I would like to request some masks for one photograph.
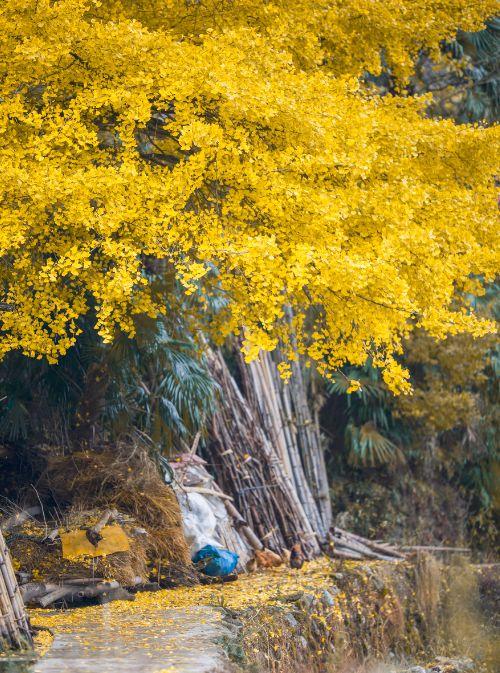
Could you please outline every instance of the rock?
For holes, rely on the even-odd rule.
[[[308,643],[305,637],[304,636],[300,636],[298,639],[298,643],[300,647],[304,650],[307,650],[308,648]]]
[[[435,662],[431,670],[436,672],[449,673],[469,673],[474,671],[475,666],[473,661],[468,658],[458,658],[436,657]]]
[[[313,594],[305,593],[304,593],[299,602],[303,608],[308,609],[313,605],[315,601],[315,597]]]
[[[335,602],[333,597],[329,591],[323,589],[321,597],[321,602],[325,605],[329,607],[333,607]]]
[[[299,625],[298,621],[295,618],[292,614],[288,613],[284,616],[285,621],[289,624],[289,626],[293,629],[298,629]]]

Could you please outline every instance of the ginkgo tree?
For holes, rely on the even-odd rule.
[[[191,300],[188,321],[219,339],[239,332],[249,359],[278,346],[290,361],[300,352],[327,374],[347,362],[361,366],[369,357],[392,390],[408,390],[407,374],[397,361],[404,339],[418,326],[437,338],[464,331],[481,336],[493,326],[475,316],[464,298],[493,277],[498,268],[498,210],[494,190],[499,128],[461,125],[426,116],[426,99],[405,96],[405,82],[417,53],[435,50],[459,28],[474,30],[496,10],[496,2],[390,0],[276,1],[253,0],[4,0],[0,8],[0,137],[2,221],[0,232],[0,357],[13,350],[54,362],[71,347],[78,335],[80,317],[94,310],[97,330],[105,341],[112,341],[120,331],[133,335],[136,316],[162,314],[166,300],[147,270],[159,261],[174,274]],[[397,78],[399,94],[381,97],[361,85],[363,72],[378,72],[383,64]],[[220,308],[214,315],[207,309],[215,297]],[[290,370],[286,360],[280,367],[285,378]]]

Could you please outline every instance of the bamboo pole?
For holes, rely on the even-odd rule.
[[[280,553],[282,548],[288,548],[298,540],[302,540],[311,553],[318,553],[319,547],[314,529],[298,497],[295,485],[291,480],[272,438],[268,433],[260,415],[240,389],[231,375],[220,352],[209,351],[207,359],[213,375],[223,391],[222,399],[213,417],[211,439],[207,447],[211,463],[219,484],[227,494],[232,495],[236,509],[240,512],[250,528],[261,538],[266,536],[266,546]]]
[[[313,528],[321,538],[325,537],[331,523],[331,510],[327,477],[320,437],[310,411],[300,363],[293,363],[294,369],[292,379],[288,384],[283,384],[270,353],[261,353],[259,360],[246,365],[240,355],[240,366],[246,386],[245,391],[247,397],[256,401],[256,405],[266,430],[280,454],[286,456],[285,463],[289,477],[293,482],[299,499]]]
[[[400,549],[404,551],[410,551],[408,552],[417,551],[441,552],[460,553],[472,553],[470,548],[457,547],[437,546],[415,545],[417,546],[401,546]]]
[[[334,535],[338,536],[347,540],[351,539],[352,540],[362,544],[374,551],[379,552],[383,555],[387,555],[402,560],[406,558],[405,555],[389,545],[375,542],[363,537],[337,527],[333,528]]]
[[[33,646],[30,623],[25,609],[24,604],[14,572],[9,552],[2,533],[0,530],[0,592],[1,608],[5,623],[10,633],[12,646],[19,649]]]
[[[5,627],[7,644],[7,648],[20,649],[22,645],[19,630],[16,624],[12,608],[8,595],[8,591],[2,575],[0,573],[0,609]]]
[[[296,360],[292,363],[292,375],[290,391],[294,406],[296,418],[297,436],[299,446],[304,459],[306,475],[320,514],[322,526],[322,534],[325,536],[330,527],[332,519],[328,480],[321,439],[318,426],[314,422],[310,409],[301,361],[298,355]]]
[[[359,560],[363,559],[363,555],[358,552],[350,551],[346,550],[334,549],[330,554],[335,558],[355,560]]]

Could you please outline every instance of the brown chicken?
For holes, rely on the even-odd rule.
[[[305,559],[302,548],[300,543],[297,543],[292,546],[290,554],[290,566],[295,569],[301,569],[304,563]]]
[[[258,550],[255,551],[255,558],[256,558],[258,567],[262,568],[266,568],[277,567],[283,563],[281,557],[274,552],[266,548],[260,551]]]

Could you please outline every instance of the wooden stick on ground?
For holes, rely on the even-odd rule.
[[[442,552],[465,553],[472,553],[470,548],[457,547],[437,546],[432,546],[418,545],[416,546],[401,546],[400,549],[407,551],[417,551]]]
[[[76,578],[72,579],[65,579],[63,582],[68,585],[83,586],[93,585],[105,582],[105,578]]]
[[[39,598],[57,589],[60,585],[53,583],[41,583],[31,582],[20,587],[21,594],[23,598],[24,604],[30,604],[36,602],[38,598]]]
[[[350,542],[342,540],[338,540],[335,548],[341,550],[351,553],[352,552],[360,554],[362,558],[377,560],[382,560],[394,562],[398,560],[395,557],[381,554],[377,552],[371,550],[365,546],[355,542]]]
[[[353,542],[355,541],[364,545],[372,550],[380,553],[385,556],[392,556],[403,560],[406,556],[393,547],[374,542],[368,539],[337,527],[333,527],[334,534],[343,537],[347,540],[350,538]]]
[[[110,581],[101,581],[92,585],[84,585],[64,584],[37,599],[38,604],[42,607],[47,607],[55,602],[67,599],[71,602],[78,602],[85,599],[95,598],[101,596],[105,596],[114,591],[120,588],[120,584],[115,580]]]
[[[113,521],[118,515],[117,509],[110,509],[105,511],[105,512],[99,521],[93,526],[86,531],[86,536],[91,543],[95,546],[102,540],[101,530],[111,521]]]
[[[344,559],[359,560],[364,558],[360,553],[352,551],[342,550],[334,548],[330,554],[334,557]]]

